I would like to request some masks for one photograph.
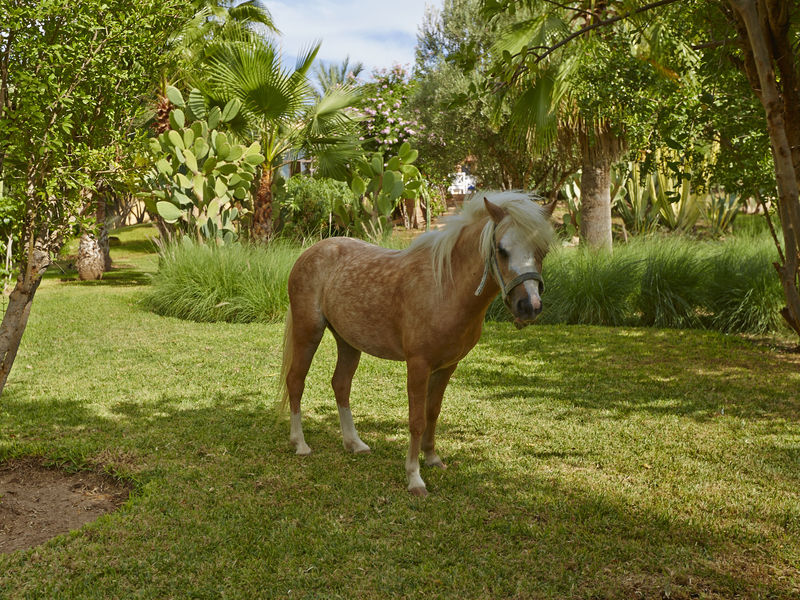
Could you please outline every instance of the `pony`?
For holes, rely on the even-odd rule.
[[[447,468],[435,449],[435,432],[445,389],[458,364],[478,342],[487,309],[499,292],[513,316],[517,329],[532,323],[542,310],[541,293],[544,287],[540,267],[554,236],[550,220],[554,204],[542,206],[525,193],[507,191],[473,195],[457,214],[446,220],[444,228],[423,233],[405,250],[386,249],[353,238],[335,237],[322,240],[304,251],[293,266],[288,281],[289,305],[284,335],[283,363],[280,377],[282,402],[290,405],[290,441],[299,456],[311,454],[302,431],[301,400],[310,363],[327,328],[336,340],[338,355],[332,381],[345,449],[355,453],[368,453],[371,449],[358,437],[350,407],[351,382],[363,352],[384,359],[406,361],[410,441],[405,463],[408,490],[412,495],[427,496],[426,486],[420,474],[420,449],[428,466]]]

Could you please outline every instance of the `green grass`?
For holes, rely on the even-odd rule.
[[[541,325],[517,332],[508,324],[489,323],[478,346],[460,365],[446,394],[437,440],[448,471],[422,469],[432,495],[423,500],[407,495],[403,464],[407,441],[404,365],[365,357],[353,383],[353,413],[362,438],[374,449],[369,456],[353,456],[343,452],[330,384],[336,346],[327,334],[310,373],[304,403],[306,438],[315,453],[304,459],[294,455],[288,441],[288,418],[274,413],[282,329],[279,324],[196,323],[155,315],[140,306],[143,288],[128,283],[93,285],[48,279],[38,292],[25,338],[0,405],[0,458],[34,454],[78,468],[101,468],[133,483],[133,497],[117,512],[29,551],[0,556],[0,597],[7,598],[732,598],[798,598],[800,581],[800,358],[775,347],[707,331]]]

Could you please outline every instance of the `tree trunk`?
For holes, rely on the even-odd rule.
[[[606,249],[610,251],[612,247],[611,206],[611,166],[620,153],[621,142],[609,129],[598,129],[590,133],[584,129],[580,133],[582,164],[581,185],[580,230],[581,242],[595,249]]]
[[[99,193],[95,193],[96,211],[95,215],[97,227],[97,242],[98,248],[103,257],[103,271],[110,271],[112,266],[110,254],[110,248],[108,232],[107,209],[106,198]]]
[[[3,390],[17,353],[30,313],[31,307],[35,293],[41,281],[42,275],[50,263],[49,254],[37,249],[28,253],[28,264],[23,266],[15,287],[10,296],[7,308],[0,327],[0,395]]]
[[[254,205],[252,229],[252,239],[260,241],[265,241],[269,240],[272,234],[273,225],[272,214],[272,193],[273,171],[265,166],[259,182],[259,186],[254,201]]]
[[[105,262],[103,253],[97,240],[88,233],[82,236],[80,240],[78,257],[76,261],[76,266],[80,280],[97,280],[101,279],[105,270]]]
[[[797,84],[792,55],[775,57],[772,50],[790,48],[788,38],[788,5],[760,0],[729,0],[744,28],[747,36],[740,36],[746,52],[751,54],[753,67],[757,73],[759,89],[755,90],[755,82],[751,76],[751,84],[764,107],[774,163],[778,193],[778,207],[785,247],[784,263],[776,265],[788,304],[781,312],[789,326],[800,336],[800,290],[798,286],[798,269],[800,261],[800,194],[798,182],[800,175],[795,168],[790,140],[800,139],[800,131],[787,132],[788,126],[800,127],[795,112],[798,107],[789,107],[788,112],[784,103],[798,97],[797,89],[781,90],[780,85],[791,86]],[[778,83],[773,65],[777,61],[782,73],[781,84]]]

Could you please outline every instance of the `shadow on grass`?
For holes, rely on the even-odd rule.
[[[465,360],[456,372],[452,385],[473,389],[482,387],[488,399],[500,401],[516,398],[552,398],[571,408],[612,411],[612,418],[624,418],[634,413],[687,416],[702,422],[724,413],[752,418],[782,418],[800,421],[800,356],[770,353],[740,338],[692,331],[662,331],[654,329],[625,329],[558,326],[535,326],[516,334],[494,331],[485,333],[480,343],[493,359],[476,362]],[[544,367],[539,371],[529,366],[533,359]],[[564,365],[564,371],[553,373],[552,364]],[[522,369],[518,364],[517,356],[526,360]],[[487,386],[487,382],[496,382],[497,389]]]
[[[101,280],[81,281],[72,261],[58,261],[45,272],[42,280],[58,281],[70,285],[93,286],[138,286],[150,284],[152,274],[137,268],[122,265],[112,266],[111,270],[104,273]]]
[[[497,446],[463,445],[447,457],[450,470],[422,469],[432,493],[424,502],[409,497],[405,491],[403,463],[407,441],[396,418],[355,418],[362,435],[374,446],[371,456],[353,456],[343,451],[335,408],[306,419],[306,436],[315,453],[305,458],[295,456],[288,445],[288,421],[259,403],[256,392],[194,397],[178,393],[144,404],[123,400],[103,411],[86,402],[45,395],[35,400],[12,390],[2,399],[19,435],[14,445],[0,445],[0,456],[48,448],[53,460],[91,462],[103,456],[111,468],[138,470],[141,498],[135,510],[136,524],[123,517],[116,531],[112,516],[103,531],[80,535],[43,550],[48,570],[85,569],[112,561],[118,568],[95,573],[91,582],[96,593],[125,583],[127,556],[158,556],[163,543],[171,556],[186,556],[185,562],[147,562],[148,578],[164,582],[151,595],[189,595],[195,583],[182,574],[196,569],[234,595],[256,580],[263,596],[274,597],[292,588],[300,598],[320,592],[366,597],[434,596],[439,597],[762,597],[791,598],[797,590],[797,569],[770,552],[778,541],[753,540],[745,533],[683,510],[673,517],[639,501],[636,490],[593,488],[578,478],[563,480],[544,468],[523,468],[496,456]],[[38,562],[10,556],[3,576],[11,587],[35,575]],[[580,457],[581,452],[532,452],[537,461]],[[259,562],[255,576],[245,565],[263,555],[281,558]],[[133,571],[131,586],[143,586]]]

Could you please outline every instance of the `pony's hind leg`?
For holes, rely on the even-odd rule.
[[[286,384],[290,407],[291,417],[290,441],[295,447],[297,455],[309,455],[311,450],[305,441],[302,429],[301,411],[300,407],[306,379],[312,360],[324,333],[324,319],[317,322],[313,319],[302,319],[293,314],[291,328],[289,345],[284,352],[291,352],[291,361],[286,378]]]
[[[344,448],[355,453],[370,453],[370,447],[361,440],[355,428],[349,403],[352,380],[359,363],[361,352],[346,342],[336,332],[332,331],[337,342],[338,358],[331,383],[333,388],[338,408]]]

